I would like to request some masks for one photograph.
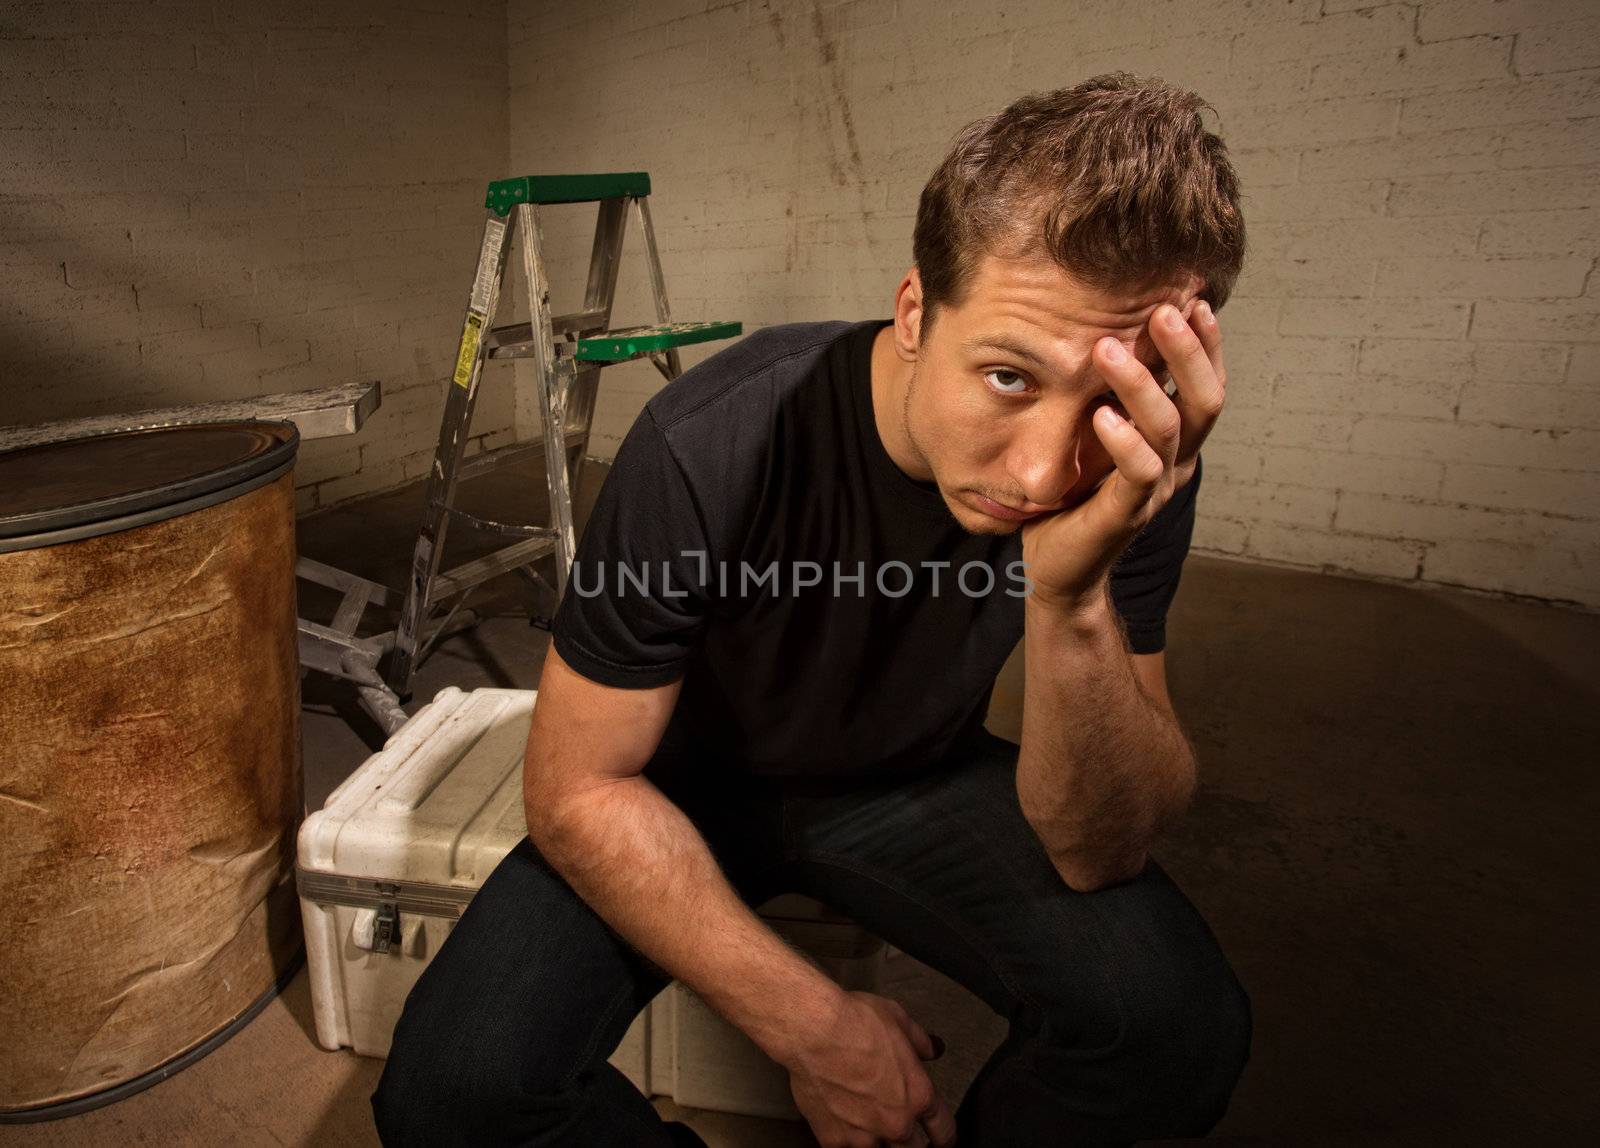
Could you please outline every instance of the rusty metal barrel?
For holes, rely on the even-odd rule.
[[[0,1122],[52,1118],[105,1104],[162,1079],[216,1046],[270,1000],[293,971],[301,948],[292,876],[296,828],[302,811],[299,748],[293,472],[299,436],[291,423],[240,421],[142,429],[34,445],[0,454],[0,1034]]]

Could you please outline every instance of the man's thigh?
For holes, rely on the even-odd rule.
[[[428,1087],[457,1110],[479,1103],[492,1112],[525,1105],[540,1108],[584,1083],[579,1078],[611,1055],[635,1016],[670,982],[670,976],[611,928],[526,837],[490,874],[413,988],[397,1026],[381,1092],[398,1096]],[[765,896],[759,881],[778,860],[774,836],[770,856],[762,857],[761,827],[777,825],[778,807],[762,808],[757,795],[716,793],[707,783],[711,780],[657,759],[645,773],[697,827],[741,896]]]
[[[800,889],[846,913],[893,945],[964,985],[1004,1017],[1050,1028],[1056,1048],[1104,1049],[1134,1029],[1237,986],[1210,926],[1152,857],[1139,877],[1092,893],[1077,893],[1060,877],[1021,811],[1014,785],[1018,746],[985,732],[956,750],[932,772],[904,783],[871,786],[827,797],[792,796],[786,800],[786,851]]]
[[[566,1089],[589,1063],[609,1055],[628,1023],[668,981],[600,918],[547,862],[526,838],[493,871],[412,989],[394,1035],[389,1070],[402,1076],[413,1068],[430,1077],[455,1065],[473,1065],[469,1086],[502,1104],[514,1095],[539,1096]]]

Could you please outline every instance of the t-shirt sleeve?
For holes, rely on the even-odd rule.
[[[1196,498],[1202,475],[1202,458],[1197,454],[1195,471],[1189,483],[1156,513],[1113,565],[1109,578],[1113,603],[1125,623],[1130,651],[1141,654],[1161,652],[1165,647],[1165,620],[1178,588],[1183,564],[1189,550],[1195,519]]]
[[[682,677],[703,636],[710,610],[708,570],[712,561],[703,522],[688,481],[653,415],[646,407],[623,439],[578,543],[567,586],[552,623],[552,641],[561,658],[580,674],[603,684],[625,688],[647,688],[665,685]]]

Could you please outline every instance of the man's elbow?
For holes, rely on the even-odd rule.
[[[1068,862],[1054,860],[1055,867],[1065,883],[1075,892],[1090,893],[1136,878],[1142,874],[1148,861],[1148,851],[1140,850],[1136,858],[1119,860],[1111,862]]]

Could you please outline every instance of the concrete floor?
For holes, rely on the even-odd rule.
[[[1600,725],[1600,616],[1462,593],[1414,589],[1193,556],[1169,625],[1169,671],[1175,703],[1201,757],[1203,787],[1185,823],[1159,843],[1154,853],[1207,917],[1252,996],[1256,1021],[1252,1059],[1214,1141],[1236,1145],[1587,1144],[1600,1142],[1600,992],[1595,992],[1597,768]],[[67,1121],[0,1128],[3,1144],[375,1144],[367,1102],[381,1063],[315,1046],[305,974],[230,1042],[184,1072],[126,1101]],[[887,991],[950,1045],[932,1075],[952,1107],[1002,1034],[1002,1023],[963,989],[902,954],[891,955]],[[534,686],[547,640],[502,596],[479,627],[443,642],[420,673],[412,710],[444,685]],[[400,585],[421,496],[415,487],[302,522],[301,553]],[[382,739],[340,685],[308,678],[303,715],[307,805],[313,809]],[[690,1122],[714,1146],[815,1144],[805,1127],[697,1111],[657,1100],[659,1110]],[[542,490],[542,479],[512,472],[483,479],[470,493],[474,508],[515,517],[519,489]],[[1015,738],[1021,713],[1020,657],[1014,657],[995,693],[990,727]],[[580,522],[605,472],[591,465],[579,499]],[[325,621],[332,604],[307,592],[301,612]]]

